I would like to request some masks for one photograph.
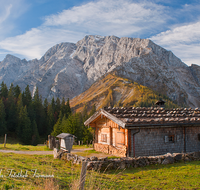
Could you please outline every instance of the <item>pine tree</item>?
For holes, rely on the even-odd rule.
[[[17,84],[14,88],[14,97],[17,98],[18,98],[21,93],[21,90],[19,86]]]
[[[8,96],[8,89],[6,84],[2,81],[0,91],[0,95],[1,99],[3,97],[6,99]]]
[[[63,117],[63,121],[62,124],[61,124],[63,128],[63,132],[65,133],[69,133],[74,135],[79,139],[83,138],[82,137],[81,130],[81,126],[79,118],[79,115],[75,113],[76,114],[72,114],[68,116],[68,118],[65,117],[65,120]]]
[[[37,125],[35,121],[35,119],[32,124],[32,145],[36,146],[39,142],[40,140],[39,133],[38,132]]]
[[[68,115],[68,117],[71,113],[71,110],[69,102],[69,97],[67,100],[66,106],[65,110],[66,108],[66,115]]]
[[[26,106],[29,118],[31,119],[31,122],[33,122],[35,118],[35,112],[33,106],[32,98],[31,93],[29,87],[29,85],[27,85],[24,92],[23,91],[22,96],[23,106]]]
[[[69,102],[69,98],[68,97],[67,102],[65,105],[65,100],[63,96],[61,105],[60,110],[62,111],[63,115],[65,115],[67,119],[68,117],[72,112],[71,111],[71,110]]]
[[[89,142],[93,139],[93,133],[94,133],[93,129],[86,126],[83,126],[83,141],[84,143]]]
[[[55,103],[54,96],[51,101],[51,105],[52,107],[54,113],[55,111]]]
[[[34,119],[36,122],[38,129],[39,135],[43,135],[45,134],[44,127],[44,123],[45,119],[44,117],[45,115],[42,103],[42,100],[40,96],[39,95],[39,91],[37,87],[36,89],[33,100],[33,105],[34,115],[35,115]]]
[[[63,117],[62,112],[60,112],[58,121],[56,123],[53,128],[54,128],[54,129],[51,135],[54,136],[56,136],[63,132],[62,123],[62,121]]]
[[[21,93],[18,97],[17,106],[17,114],[19,114],[22,107],[23,107],[22,95]]]
[[[51,104],[48,105],[47,114],[47,129],[46,134],[49,134],[47,135],[51,134],[52,130],[53,132],[53,127],[55,123],[54,115],[53,110]]]
[[[57,97],[55,105],[55,111],[59,114],[61,106],[60,99]]]
[[[7,118],[6,119],[7,123],[7,127],[8,131],[13,132],[15,132],[17,124],[17,113],[14,97],[14,91],[13,84],[11,84],[8,94],[8,98],[6,102],[7,102],[6,105],[6,114]]]
[[[32,101],[32,98],[31,93],[29,87],[29,85],[27,85],[24,92],[22,94],[23,105],[29,107]]]
[[[0,103],[0,136],[3,135],[7,132],[6,121],[6,115],[3,101],[1,98]]]
[[[25,144],[30,144],[31,142],[31,122],[28,116],[27,110],[25,105],[24,109],[23,107],[22,107],[19,114],[18,124],[18,128],[17,133],[18,133],[18,137],[20,137],[20,140]]]
[[[48,106],[49,104],[47,99],[46,97],[43,104],[44,114],[44,128],[43,126],[44,130],[44,135],[48,135],[47,128],[48,130],[48,116],[47,118],[48,112]]]
[[[62,100],[60,110],[63,114],[64,116],[65,114],[65,100],[63,96]]]

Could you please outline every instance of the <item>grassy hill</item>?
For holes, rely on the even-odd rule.
[[[147,87],[141,85],[137,83],[124,78],[122,78],[110,73],[104,77],[95,82],[88,90],[76,97],[71,100],[70,103],[71,108],[76,111],[82,111],[86,104],[90,110],[95,103],[97,109],[99,109],[108,106],[123,107],[127,107],[131,106],[136,107],[149,107],[154,106],[155,102],[161,98],[166,101],[165,106],[167,108],[174,108],[179,107],[171,101],[167,96],[160,94]]]

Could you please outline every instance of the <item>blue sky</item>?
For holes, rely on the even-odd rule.
[[[24,58],[28,60],[36,58],[40,59],[43,54],[51,47],[62,42],[73,42],[75,43],[86,35],[103,35],[101,36],[114,35],[119,37],[148,38],[157,44],[172,52],[184,62],[188,65],[195,64],[200,65],[200,4],[199,0],[125,0],[5,0],[0,0],[0,61],[4,59],[7,54],[12,54],[22,59]]]

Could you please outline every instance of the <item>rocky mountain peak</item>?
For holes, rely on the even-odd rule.
[[[10,54],[7,54],[5,58],[2,62],[9,62],[9,63],[22,62],[20,61],[22,60],[17,57]]]
[[[76,45],[75,44],[66,42],[67,43],[61,43],[54,46],[48,50],[40,60],[41,62],[45,62],[49,60],[52,56],[62,56],[62,58],[66,56],[69,56],[68,49],[69,48],[71,48],[75,49],[76,47]]]
[[[22,60],[11,55],[7,55],[0,65],[0,80],[6,82],[7,86],[12,82],[19,85],[23,90],[28,83],[33,93],[37,86],[42,97],[50,99],[54,96],[54,98],[58,97],[73,98],[86,90],[97,80],[105,74],[114,71],[117,75],[131,80],[148,87],[165,95],[169,96],[172,100],[180,105],[188,105],[192,107],[200,107],[200,80],[199,76],[200,72],[199,66],[193,66],[189,67],[185,64],[171,52],[157,45],[149,39],[131,38],[125,37],[119,38],[115,36],[106,36],[88,35],[75,44],[71,43],[61,43],[54,46],[48,50],[40,60],[35,59],[30,61]]]

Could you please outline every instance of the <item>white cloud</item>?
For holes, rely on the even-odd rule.
[[[144,3],[134,3],[130,1],[126,0],[111,0],[109,1],[105,0],[101,0],[96,2],[90,2],[84,5],[65,10],[60,13],[55,15],[51,15],[46,18],[44,25],[49,26],[57,26],[68,27],[76,29],[80,27],[83,30],[88,31],[91,33],[100,33],[103,35],[116,35],[120,36],[131,35],[134,33],[144,33],[144,29],[152,30],[159,25],[163,24],[169,17],[165,12],[164,6],[157,5],[150,2]]]
[[[182,26],[175,26],[179,21],[180,18],[185,19],[189,21],[196,16],[190,13],[196,13],[200,11],[200,6],[188,5],[182,6],[178,11],[174,9],[154,3],[161,0],[144,1],[118,0],[97,0],[78,6],[73,7],[56,14],[45,17],[43,25],[31,29],[22,35],[6,38],[0,41],[0,48],[13,54],[17,54],[28,59],[40,58],[49,48],[58,43],[63,42],[76,42],[81,39],[87,34],[108,35],[135,37],[151,36],[157,33],[161,33],[151,38],[154,42],[171,51],[180,58],[187,64],[194,63],[200,64],[200,44],[200,22],[196,22],[192,24],[186,24]],[[1,36],[14,28],[14,24],[13,20],[23,13],[20,8],[25,0],[10,0],[9,2],[2,0],[0,1],[7,9],[0,8],[0,12],[4,11],[4,14],[0,14],[0,36]],[[169,30],[171,21],[173,21],[174,27]],[[14,19],[10,22],[10,18]]]
[[[0,20],[0,24],[2,24],[9,16],[11,11],[12,5],[13,4],[9,4],[9,6],[8,4],[2,12],[1,11]]]
[[[200,21],[195,23],[182,26],[176,27],[173,29],[161,33],[157,35],[152,37],[151,40],[165,48],[172,51],[177,56],[182,59],[182,61],[188,64],[193,64],[191,63],[200,64]]]
[[[13,54],[20,54],[29,59],[36,58],[40,58],[45,52],[49,48],[57,43],[69,41],[70,42],[76,42],[88,34],[109,35],[115,35],[120,37],[125,36],[132,36],[139,37],[145,33],[153,33],[156,27],[157,28],[161,29],[164,25],[169,17],[165,12],[165,7],[150,2],[142,3],[134,3],[129,0],[100,0],[98,1],[92,2],[66,10],[64,10],[60,13],[53,15],[47,16],[44,21],[43,25],[37,28],[33,28],[29,31],[23,34],[0,41],[0,48],[13,52]]]
[[[0,40],[5,39],[10,34],[11,34],[14,29],[16,25],[16,21],[23,13],[27,11],[28,7],[27,2],[26,4],[25,0],[10,0],[8,1],[4,0],[0,0],[0,36]]]
[[[3,48],[8,50],[16,54],[19,54],[24,56],[25,58],[29,59],[40,58],[49,48],[53,46],[57,43],[66,42],[64,41],[70,42],[77,41],[77,37],[78,38],[80,39],[84,37],[84,34],[73,32],[67,30],[57,29],[53,29],[45,27],[41,27],[39,28],[34,28],[31,30],[22,35],[19,35],[15,37],[11,37],[4,40],[0,42],[0,48]]]

